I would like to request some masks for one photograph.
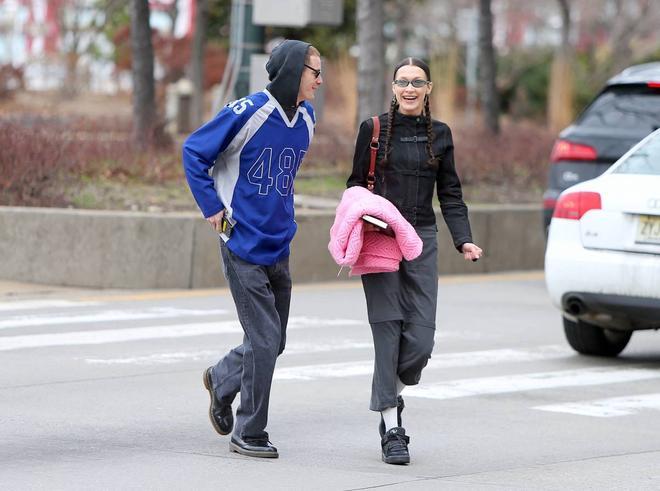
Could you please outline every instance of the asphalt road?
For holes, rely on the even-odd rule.
[[[575,355],[564,341],[559,315],[548,299],[541,273],[441,278],[435,351],[419,386],[405,388],[404,426],[411,437],[411,465],[392,466],[381,463],[377,414],[368,410],[373,352],[360,282],[295,287],[287,349],[279,360],[272,392],[268,432],[281,453],[278,460],[258,460],[228,452],[228,438],[215,434],[208,420],[208,395],[202,385],[202,371],[241,340],[242,334],[227,290],[124,292],[32,289],[0,298],[0,489],[315,489],[660,489],[660,335],[653,332],[636,333],[627,349],[616,360]]]

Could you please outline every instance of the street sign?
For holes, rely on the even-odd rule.
[[[341,25],[343,16],[343,0],[279,0],[275,2],[271,0],[253,0],[253,24],[257,25],[272,26],[303,27],[311,24],[320,25]]]

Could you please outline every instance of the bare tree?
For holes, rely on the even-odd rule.
[[[79,93],[78,72],[78,62],[81,54],[80,51],[81,38],[83,29],[81,22],[83,11],[82,5],[77,2],[72,2],[68,9],[61,6],[58,11],[59,23],[65,35],[63,37],[67,42],[62,42],[64,59],[65,71],[66,74],[62,91],[63,95],[68,98],[73,98]]]
[[[491,132],[495,134],[499,133],[499,103],[496,85],[496,63],[494,47],[492,42],[493,34],[493,18],[491,10],[491,0],[479,0],[479,57],[481,61],[480,70],[481,92],[484,115],[484,121],[486,126]]]
[[[175,32],[175,28],[179,12],[178,7],[178,1],[173,1],[170,6],[166,8],[165,12],[170,20],[171,27],[170,34],[173,38]]]
[[[66,1],[53,2],[56,9],[60,31],[60,49],[63,56],[65,71],[65,76],[62,94],[69,99],[77,96],[81,89],[80,64],[81,59],[87,58],[98,49],[98,42],[103,26],[106,5],[103,1],[93,5],[83,0],[70,0]]]
[[[410,34],[408,26],[408,19],[410,11],[410,1],[406,0],[395,0],[393,4],[393,15],[395,27],[396,28],[395,35],[396,54],[395,58],[397,61],[402,59],[406,54],[406,41]]]
[[[434,83],[434,89],[431,95],[431,110],[434,117],[450,124],[455,120],[456,110],[457,86],[460,58],[460,49],[458,31],[458,13],[460,0],[446,0],[442,2],[427,2],[411,13],[410,24],[417,26],[423,26],[428,34],[426,41],[427,56],[430,62],[431,76]]]
[[[196,7],[195,28],[193,40],[190,70],[190,77],[192,81],[193,87],[191,110],[191,123],[193,127],[197,127],[203,122],[204,112],[204,51],[206,46],[208,15],[208,5],[207,0],[196,0]]]
[[[632,63],[635,59],[649,56],[656,48],[655,42],[647,42],[657,36],[658,26],[660,22],[660,9],[656,8],[658,4],[658,0],[609,0],[606,5],[610,8],[602,8],[602,4],[587,0],[571,0],[579,11],[579,28],[583,33],[604,32],[608,34],[605,43],[599,42],[595,36],[591,36],[591,46],[592,54],[589,69],[588,85],[594,88],[600,87],[604,81],[617,72]],[[599,52],[598,56],[594,55],[597,47]]]
[[[573,117],[572,103],[573,99],[573,74],[571,69],[573,57],[573,50],[570,41],[571,17],[571,8],[569,0],[557,0],[559,5],[562,19],[561,43],[555,54],[551,70],[550,86],[548,93],[548,104],[547,115],[549,128],[557,131],[569,124]]]
[[[633,53],[632,44],[635,39],[646,34],[649,29],[657,30],[658,24],[648,21],[653,19],[652,12],[652,6],[658,7],[657,0],[638,0],[634,2],[619,0],[614,0],[615,14],[611,42],[613,67],[614,71],[619,71],[630,64]]]
[[[359,50],[358,65],[358,122],[362,121],[373,115],[380,114],[383,110],[385,96],[384,47],[383,24],[384,17],[383,0],[357,0],[357,34]]]
[[[133,100],[134,138],[138,145],[145,146],[153,142],[157,116],[155,98],[154,63],[154,54],[151,39],[151,30],[149,22],[150,12],[148,0],[132,0],[131,23]]]
[[[559,4],[561,14],[562,22],[561,39],[560,52],[567,53],[571,50],[570,39],[571,17],[571,13],[569,0],[557,0]]]

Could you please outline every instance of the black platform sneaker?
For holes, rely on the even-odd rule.
[[[382,453],[382,461],[389,464],[408,464],[410,461],[410,457],[408,449],[409,438],[405,433],[405,429],[401,427],[396,427],[387,431],[381,439]]]

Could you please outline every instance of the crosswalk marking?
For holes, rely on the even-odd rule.
[[[171,364],[186,361],[193,361],[206,360],[218,356],[218,350],[201,350],[190,352],[179,352],[159,353],[147,355],[129,357],[109,358],[85,358],[85,362],[94,365],[144,365]]]
[[[34,327],[48,325],[64,325],[80,323],[91,323],[133,320],[160,319],[182,317],[193,317],[228,314],[226,309],[186,309],[165,307],[161,308],[135,309],[129,310],[110,310],[73,315],[67,314],[50,314],[13,316],[0,321],[0,329],[9,329],[23,327]]]
[[[568,356],[572,353],[567,349],[557,345],[549,345],[527,349],[501,349],[451,353],[436,353],[429,361],[425,370],[435,369],[487,365],[500,363],[519,362],[554,359]],[[339,378],[363,375],[370,375],[373,371],[373,360],[288,367],[277,369],[274,375],[275,379],[294,380],[309,380],[323,378]],[[409,387],[407,391],[413,388]]]
[[[28,300],[24,301],[18,301],[0,302],[0,312],[23,310],[41,309],[50,308],[69,308],[95,306],[99,305],[99,302],[58,300]]]
[[[570,356],[571,351],[559,345],[548,345],[527,349],[506,349],[475,351],[460,353],[437,353],[425,369],[434,369],[534,361],[555,359]],[[363,375],[371,375],[373,368],[373,360],[361,360],[359,361],[277,368],[275,378],[285,380],[309,380],[321,378],[338,378]],[[126,364],[146,365],[153,364],[165,364],[204,359],[223,355],[216,350],[200,350],[198,351],[159,353],[126,357],[104,358],[85,358],[86,363],[103,365]],[[372,342],[356,342],[344,340],[337,341],[305,343],[289,341],[282,357],[283,361],[290,355],[306,354],[350,350],[372,350]]]
[[[538,410],[563,413],[602,418],[623,416],[635,414],[645,409],[649,409],[660,410],[660,393],[654,393],[652,394],[647,394],[609,398],[547,405],[537,406],[533,408]]]
[[[405,390],[407,396],[444,400],[465,397],[518,392],[565,387],[571,387],[610,384],[660,378],[660,373],[657,369],[596,367],[583,369],[508,375],[466,379],[450,381],[442,383],[409,387]]]
[[[133,328],[66,332],[49,334],[40,334],[0,337],[0,351],[4,351],[29,348],[37,348],[57,346],[92,345],[153,339],[161,339],[243,332],[238,320],[223,321],[202,323],[194,323]],[[293,329],[349,325],[360,325],[361,322],[348,319],[325,319],[310,317],[292,317],[289,321],[288,329]]]
[[[13,336],[0,336],[0,352],[33,348],[92,345],[212,335],[234,334],[238,343],[243,331],[233,311],[218,309],[151,307],[111,309],[103,302],[88,300],[78,301],[49,299],[0,302],[0,329],[7,333],[14,328],[37,327],[62,327],[115,321],[116,326],[111,329],[82,330],[70,332],[50,332]],[[610,366],[462,379],[408,387],[403,394],[407,397],[429,398],[441,400],[548,389],[603,385],[656,379],[660,377],[660,371],[647,367]],[[373,344],[363,337],[354,340],[343,337],[333,338],[331,334],[322,340],[315,335],[308,341],[290,340],[274,374],[275,380],[304,381],[358,377],[371,377],[373,372]],[[552,360],[571,357],[575,354],[564,345],[545,345],[526,348],[511,348],[449,353],[434,353],[425,370],[438,370],[465,367],[489,366]],[[541,411],[604,418],[631,415],[644,410],[660,410],[660,393],[656,393],[541,405],[530,408]],[[84,363],[101,366],[124,365],[150,365],[214,361],[224,353],[215,348],[186,351],[157,352],[140,346],[138,354],[104,358],[78,357]],[[327,319],[309,316],[290,317],[289,330],[339,326],[360,326],[359,336],[368,336],[367,320],[343,319]],[[295,365],[296,361],[291,355],[308,355],[337,352],[335,360],[347,356],[351,350],[363,358],[357,361]],[[186,318],[187,323],[121,328],[133,321]],[[464,336],[458,333],[439,330],[435,338]]]
[[[183,352],[178,352],[158,353],[147,355],[112,358],[85,358],[86,363],[99,365],[145,365],[172,364],[176,363],[211,359],[215,361],[225,353],[217,349],[215,350],[203,350]],[[322,343],[306,343],[288,342],[284,355],[293,355],[319,353],[336,351],[358,349],[366,349],[371,348],[372,343],[362,343],[358,342],[338,341],[340,342]]]
[[[41,334],[0,337],[0,351],[4,351],[29,348],[37,348],[59,346],[90,345],[164,338],[171,338],[202,335],[216,333],[239,332],[240,328],[238,321],[199,323],[149,327],[103,330],[93,330],[48,334]]]
[[[23,327],[60,326],[117,321],[119,326],[137,320],[199,317],[202,322],[191,322],[179,324],[46,333],[12,336],[0,336],[0,352],[33,348],[92,345],[227,334],[241,335],[243,331],[237,319],[227,317],[234,312],[223,309],[172,308],[104,309],[101,303],[90,301],[47,300],[31,301],[0,302],[0,329],[6,330]],[[405,388],[404,396],[437,399],[449,399],[549,389],[614,384],[660,378],[660,371],[653,368],[610,366],[462,379]],[[334,339],[330,339],[299,342],[290,340],[274,375],[275,380],[305,381],[363,376],[371,378],[373,371],[373,343],[366,339],[354,340],[343,338]],[[499,365],[551,360],[572,357],[575,353],[562,345],[544,345],[525,348],[511,348],[449,353],[434,353],[425,370],[430,370]],[[540,405],[530,409],[550,412],[600,418],[627,416],[646,410],[660,410],[660,393]],[[109,358],[77,358],[91,365],[150,365],[214,361],[224,353],[217,350],[197,350],[138,354]],[[362,355],[372,355],[368,359],[346,362],[285,366],[297,360],[289,355],[324,353],[345,352],[362,350]],[[366,329],[360,336],[368,331],[366,320],[344,319],[327,319],[309,316],[296,316],[289,319],[289,329],[303,329],[339,326],[357,326]],[[224,316],[223,320],[208,322],[204,317]],[[44,311],[23,316],[21,311],[34,309]],[[440,330],[436,338],[447,337],[451,334]],[[77,312],[74,308],[98,307]]]

